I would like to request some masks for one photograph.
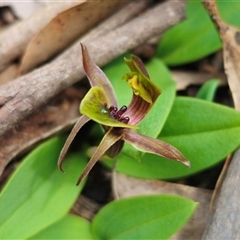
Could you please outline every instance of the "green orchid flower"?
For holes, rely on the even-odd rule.
[[[115,92],[109,80],[102,71],[91,59],[85,45],[81,44],[83,64],[84,69],[91,85],[90,89],[81,102],[80,109],[81,116],[73,128],[59,156],[58,165],[59,169],[63,172],[62,165],[65,155],[72,141],[82,126],[90,120],[100,123],[105,131],[105,135],[96,149],[87,165],[77,182],[77,186],[89,172],[99,159],[105,154],[112,158],[116,157],[122,149],[125,141],[129,143],[140,151],[156,154],[165,158],[178,161],[189,167],[190,163],[176,148],[165,142],[140,134],[136,132],[137,125],[145,116],[152,107],[161,93],[160,89],[152,82],[140,58],[133,55],[131,59],[124,59],[130,70],[123,78],[133,90],[133,96],[131,102],[128,107],[126,106],[118,107]]]

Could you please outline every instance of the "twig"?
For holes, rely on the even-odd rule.
[[[220,85],[226,85],[227,83],[226,75],[225,74],[221,72],[211,73],[201,72],[181,71],[177,70],[173,70],[172,72],[171,70],[171,74],[176,83],[176,86],[177,90],[182,90],[186,89],[189,85],[198,85],[202,84],[211,79],[219,79],[220,81]]]
[[[2,136],[5,132],[11,128],[41,105],[45,103],[51,98],[64,89],[80,80],[85,75],[81,64],[81,57],[79,44],[76,44],[51,63],[11,82],[5,85],[0,88],[0,103],[2,106],[0,110],[0,136]],[[144,42],[153,37],[158,35],[167,29],[180,21],[185,17],[184,2],[180,1],[170,1],[158,5],[126,24],[109,33],[97,39],[90,40],[86,44],[93,59],[99,66],[102,66],[126,51]]]
[[[240,150],[238,150],[234,156],[227,172],[220,191],[220,194],[216,197],[215,204],[211,213],[204,233],[202,239],[210,239],[208,240],[217,239],[240,239],[240,234],[239,230],[240,226],[240,207],[239,203],[240,195],[240,183],[239,185],[240,177],[240,171],[239,173],[240,165]]]
[[[133,18],[138,14],[140,13],[149,6],[150,6],[151,2],[152,1],[133,1],[135,2],[131,2],[124,7],[112,16],[100,23],[98,27],[91,30],[85,36],[81,37],[80,41],[86,42],[104,35],[105,34],[114,29],[121,26]]]

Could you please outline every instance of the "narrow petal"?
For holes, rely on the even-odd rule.
[[[112,86],[109,80],[100,68],[92,61],[90,57],[87,49],[85,45],[81,43],[83,64],[84,69],[91,85],[92,86],[99,86],[103,88],[107,96],[110,101],[111,105],[113,105],[117,107],[117,104],[116,95]]]
[[[90,171],[102,155],[113,145],[122,138],[122,134],[118,134],[112,127],[104,136],[95,152],[85,168],[83,172],[79,178],[77,182],[77,184],[78,186],[85,176],[87,176]]]
[[[93,120],[103,125],[108,126],[114,127],[131,128],[136,128],[138,127],[132,125],[126,124],[117,120],[110,116],[110,114],[109,109],[105,106],[108,105],[109,107],[109,101],[104,91],[101,87],[95,86],[90,89],[81,102],[80,106],[80,110],[81,114],[83,114],[87,116]]]
[[[185,165],[185,166],[190,167],[190,163],[181,153],[181,152],[171,145],[165,142],[139,134],[136,132],[130,129],[126,129],[124,132],[123,139],[124,140],[129,143],[137,149],[143,152],[147,152],[155,154],[163,157],[169,159],[178,161]]]
[[[124,141],[120,139],[121,140],[119,140],[110,147],[99,159],[99,160],[106,161],[104,160],[109,160],[116,157],[121,151],[123,147],[124,143]],[[96,151],[97,147],[98,146],[93,146],[95,147],[89,147],[86,152],[86,153],[88,157],[92,157],[93,153]]]
[[[62,168],[62,164],[65,156],[70,146],[70,145],[78,132],[84,124],[88,122],[90,119],[86,116],[82,115],[74,126],[64,145],[61,151],[58,161],[58,168],[63,172],[64,172]]]

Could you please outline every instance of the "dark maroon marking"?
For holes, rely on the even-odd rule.
[[[116,114],[118,109],[115,107],[114,108],[110,110],[109,108],[110,114],[110,116],[114,118],[115,120],[116,118]]]
[[[109,108],[109,111],[112,112],[114,108],[114,106],[112,104]]]
[[[130,118],[128,117],[124,117],[120,119],[120,122],[127,124],[129,122]]]
[[[117,112],[118,115],[120,116],[127,111],[127,107],[125,105],[121,107]]]
[[[118,111],[118,108],[112,105],[108,108],[109,112],[109,115],[116,120],[124,123],[128,123],[130,119],[129,117],[122,117],[122,116],[127,110],[127,106],[123,105],[125,106],[122,106]],[[107,107],[107,104],[102,105],[105,107]]]
[[[127,108],[125,105],[123,106],[117,111],[115,113],[113,117],[117,120],[119,121],[120,120],[123,113],[126,112]]]

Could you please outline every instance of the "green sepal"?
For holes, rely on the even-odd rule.
[[[131,72],[127,74],[122,79],[126,80],[133,90],[134,94],[138,95],[142,98],[147,102],[151,104],[153,104],[161,93],[161,90],[151,81],[144,65],[141,60],[141,59],[136,56],[133,55],[131,59],[124,58],[125,62],[128,66],[130,68]]]
[[[109,111],[106,105],[109,106],[109,101],[104,91],[101,87],[95,86],[90,89],[81,102],[80,107],[80,113],[87,116],[91,119],[103,125],[113,127],[132,128],[136,130],[137,126],[135,126],[123,123],[116,120],[110,116]]]

